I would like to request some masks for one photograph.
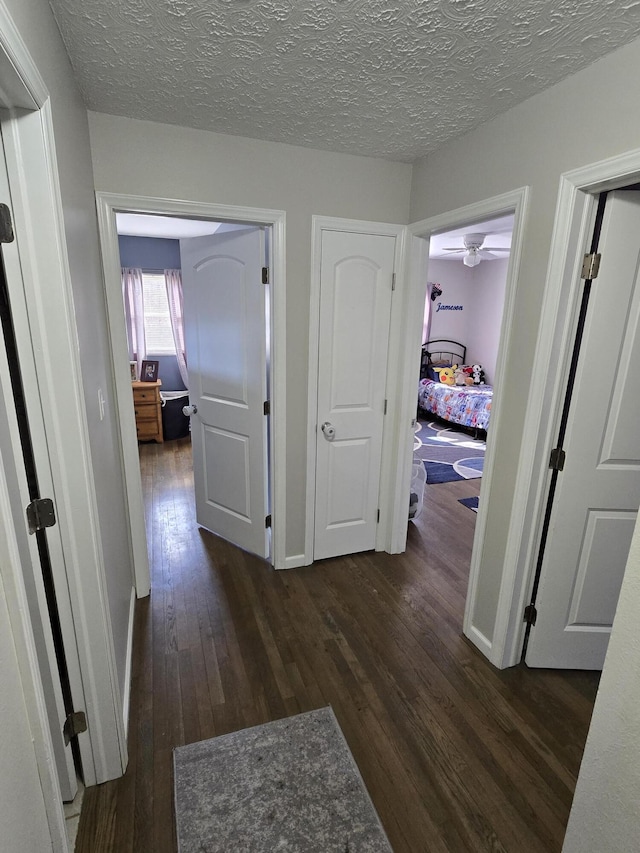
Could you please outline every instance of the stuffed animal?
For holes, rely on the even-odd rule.
[[[460,379],[456,373],[456,384],[461,385],[465,385],[469,386],[474,384],[473,373],[473,368],[469,365],[465,365],[460,368],[459,369],[458,373],[462,373]]]
[[[464,367],[459,367],[455,370],[454,374],[455,386],[461,386],[466,384],[467,375]]]
[[[458,366],[457,364],[449,367],[434,367],[433,370],[439,373],[439,378],[442,383],[449,385],[455,385],[455,372]]]
[[[478,385],[485,384],[485,374],[482,366],[478,364],[472,365],[473,374],[473,384]]]

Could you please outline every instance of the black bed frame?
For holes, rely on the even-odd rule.
[[[461,365],[465,364],[466,354],[466,346],[459,342],[447,339],[438,339],[431,341],[425,342],[422,347],[420,378],[425,378],[427,375],[427,368],[431,365],[445,362],[449,364],[456,364]]]

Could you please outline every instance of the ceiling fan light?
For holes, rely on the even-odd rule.
[[[465,266],[472,267],[476,266],[481,262],[481,258],[477,251],[471,249],[463,258],[463,262]]]

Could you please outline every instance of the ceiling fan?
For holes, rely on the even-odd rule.
[[[463,236],[463,240],[464,248],[445,248],[444,251],[455,253],[460,253],[464,252],[463,263],[469,267],[474,267],[478,265],[482,259],[497,259],[499,256],[493,253],[499,252],[508,254],[511,248],[505,247],[488,247],[482,248],[487,235],[480,233],[471,233]]]

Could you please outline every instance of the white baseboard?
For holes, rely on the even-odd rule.
[[[307,565],[306,556],[302,554],[290,556],[285,558],[284,566],[279,568],[286,569],[292,569],[302,567]]]
[[[135,611],[136,593],[135,586],[131,588],[129,615],[127,634],[126,665],[124,684],[123,709],[122,708],[125,737],[128,741],[128,729],[131,689],[132,661],[134,618]]]
[[[464,632],[468,639],[491,661],[492,643],[476,628],[472,626],[469,630]]]

